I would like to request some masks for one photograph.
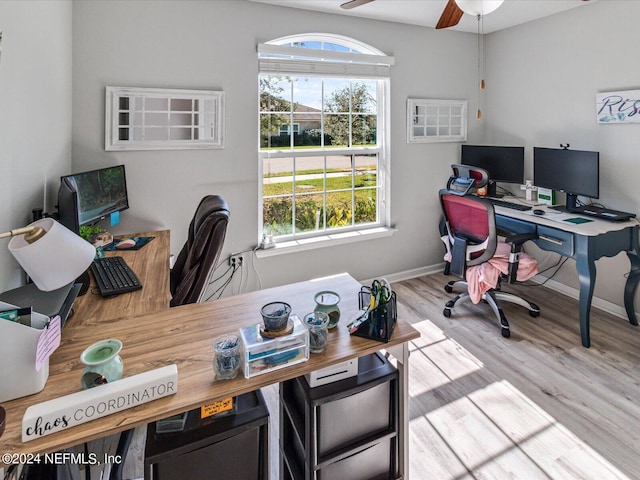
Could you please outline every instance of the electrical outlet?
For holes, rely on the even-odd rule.
[[[229,260],[229,265],[232,267],[237,268],[242,267],[244,258],[242,254],[236,254],[234,255],[230,255]]]

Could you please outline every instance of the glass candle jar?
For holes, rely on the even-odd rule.
[[[216,338],[213,343],[213,347],[215,355],[213,365],[216,379],[221,380],[228,380],[236,377],[241,363],[241,359],[240,342],[238,336],[233,334],[225,334]]]
[[[316,294],[314,298],[316,305],[314,311],[318,311],[326,313],[329,317],[329,321],[328,328],[331,329],[337,325],[340,319],[340,311],[338,305],[340,297],[336,292],[330,291],[321,291]]]

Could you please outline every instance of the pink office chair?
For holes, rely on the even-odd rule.
[[[526,280],[537,273],[537,262],[531,257],[520,252],[525,241],[536,239],[536,234],[519,234],[506,237],[503,241],[499,239],[496,227],[494,208],[489,201],[460,190],[444,189],[439,192],[446,230],[446,234],[443,238],[448,244],[449,271],[464,280],[452,281],[445,286],[445,290],[450,293],[456,288],[462,288],[466,290],[446,303],[443,313],[446,317],[450,317],[453,308],[458,304],[471,300],[477,303],[482,299],[488,303],[500,323],[502,336],[510,337],[509,324],[498,301],[505,301],[524,306],[532,317],[537,317],[540,313],[539,307],[525,299],[514,294],[501,291],[501,282],[505,280],[509,283]],[[482,186],[480,181],[474,184]]]

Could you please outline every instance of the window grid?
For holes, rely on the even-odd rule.
[[[356,203],[358,192],[374,192],[373,197],[377,205],[381,200],[382,185],[379,180],[379,155],[368,150],[365,156],[354,154],[349,150],[343,150],[335,153],[349,158],[351,165],[348,176],[351,180],[351,188],[332,188],[327,186],[329,169],[326,159],[332,155],[328,154],[322,155],[323,170],[322,175],[322,183],[323,187],[320,192],[308,192],[300,191],[299,185],[304,183],[300,178],[298,165],[302,159],[318,156],[312,152],[296,152],[295,156],[291,153],[280,152],[264,157],[262,161],[291,158],[292,167],[292,185],[291,190],[284,193],[269,195],[263,195],[263,199],[267,201],[274,200],[290,200],[292,209],[290,230],[272,232],[276,235],[308,236],[319,233],[325,233],[340,230],[348,230],[361,227],[370,224],[379,224],[379,212],[376,208],[375,217],[367,222],[357,223],[356,218]],[[306,229],[299,228],[296,220],[298,213],[299,200],[315,195],[322,195],[321,211],[322,221],[320,227],[310,232]],[[349,209],[350,213],[350,224],[337,227],[330,226],[327,217],[327,196],[342,193],[350,193]],[[372,169],[364,173],[375,177],[375,185],[356,187],[356,179],[359,173],[355,156],[364,156],[370,159],[369,163]]]

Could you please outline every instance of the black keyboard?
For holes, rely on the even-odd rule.
[[[636,217],[635,213],[624,212],[591,205],[586,205],[584,206],[576,207],[569,209],[570,213],[582,214],[592,216],[600,219],[612,221],[625,221]]]
[[[102,296],[107,296],[139,290],[142,286],[137,276],[126,263],[122,256],[111,256],[110,257],[96,258],[92,262],[91,267],[95,280]]]
[[[512,209],[520,211],[526,211],[531,210],[531,206],[518,203],[511,202],[487,197],[487,200],[495,206],[498,206]]]

